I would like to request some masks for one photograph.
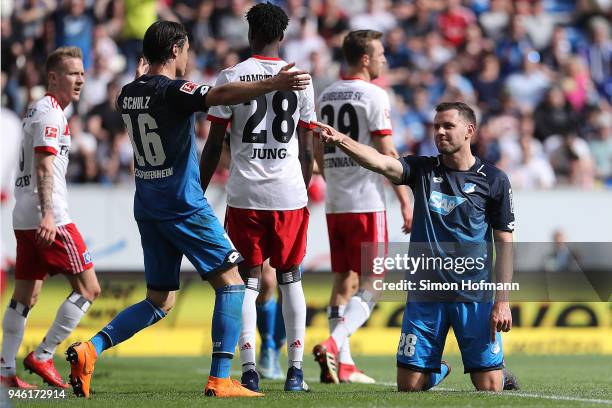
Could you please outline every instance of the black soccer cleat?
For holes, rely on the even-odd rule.
[[[243,373],[241,379],[241,384],[246,388],[252,391],[257,392],[259,391],[259,375],[255,370],[251,369]]]
[[[518,381],[516,377],[511,371],[507,369],[503,369],[504,382],[503,386],[503,390],[506,391],[515,390],[519,390],[520,388]]]

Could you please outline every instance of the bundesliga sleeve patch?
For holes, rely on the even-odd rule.
[[[48,139],[57,139],[58,133],[59,135],[59,131],[58,127],[52,126],[46,126],[44,130],[44,137]]]
[[[193,95],[198,87],[199,85],[195,83],[188,81],[189,82],[185,82],[180,88],[180,91]]]

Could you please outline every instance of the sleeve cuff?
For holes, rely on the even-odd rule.
[[[309,130],[315,129],[317,127],[313,123],[307,122],[300,120],[299,119],[298,126]]]
[[[392,133],[392,129],[380,129],[382,130],[378,130],[372,131],[370,132],[371,136],[382,136],[391,135]]]
[[[231,119],[232,118],[222,118],[214,116],[215,115],[208,114],[207,119],[208,120],[213,123],[219,124],[227,126],[230,123]]]
[[[54,148],[50,146],[35,146],[34,149],[36,153],[49,153],[53,155],[57,155],[57,150]]]

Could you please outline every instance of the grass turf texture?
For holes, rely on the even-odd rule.
[[[287,406],[328,408],[343,407],[411,407],[455,406],[484,407],[494,406],[541,407],[612,406],[612,356],[539,356],[513,355],[508,357],[508,365],[518,377],[522,388],[519,392],[506,392],[500,395],[474,392],[468,375],[464,375],[459,357],[451,357],[449,361],[454,371],[441,385],[441,390],[410,394],[396,392],[394,386],[396,369],[393,356],[361,357],[356,360],[368,374],[385,384],[369,385],[326,385],[318,383],[318,367],[307,354],[305,365],[305,375],[312,391],[308,393],[284,393],[282,381],[262,381],[261,386],[267,397],[258,399],[224,400],[205,397],[203,391],[210,362],[209,358],[127,358],[103,357],[96,366],[90,400],[77,399],[69,389],[66,399],[52,401],[46,400],[10,400],[14,406],[42,407],[57,406],[118,407],[132,408],[145,407],[233,406],[274,408]],[[61,374],[66,376],[69,370],[67,362],[57,357],[56,364]],[[40,377],[24,373],[20,370],[25,380],[40,385]],[[240,379],[240,373],[234,370],[232,377]]]

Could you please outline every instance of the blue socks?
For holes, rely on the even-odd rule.
[[[437,385],[444,379],[448,372],[448,366],[444,364],[441,364],[440,369],[440,373],[436,373],[432,372],[430,373],[429,380],[423,390],[428,390],[436,386]]]
[[[215,303],[212,321],[212,342],[213,346],[211,370],[209,375],[219,378],[229,378],[231,369],[231,361],[237,344],[241,329],[242,307],[244,297],[245,285],[227,285],[216,290]]]
[[[103,351],[128,339],[138,332],[145,328],[154,324],[166,316],[165,312],[157,307],[149,300],[146,299],[125,309],[121,312],[103,329],[91,339],[99,357]]]
[[[270,298],[267,302],[257,305],[257,325],[260,336],[262,340],[261,343],[261,350],[268,349],[275,349],[274,335],[276,318],[277,306],[275,298]]]

